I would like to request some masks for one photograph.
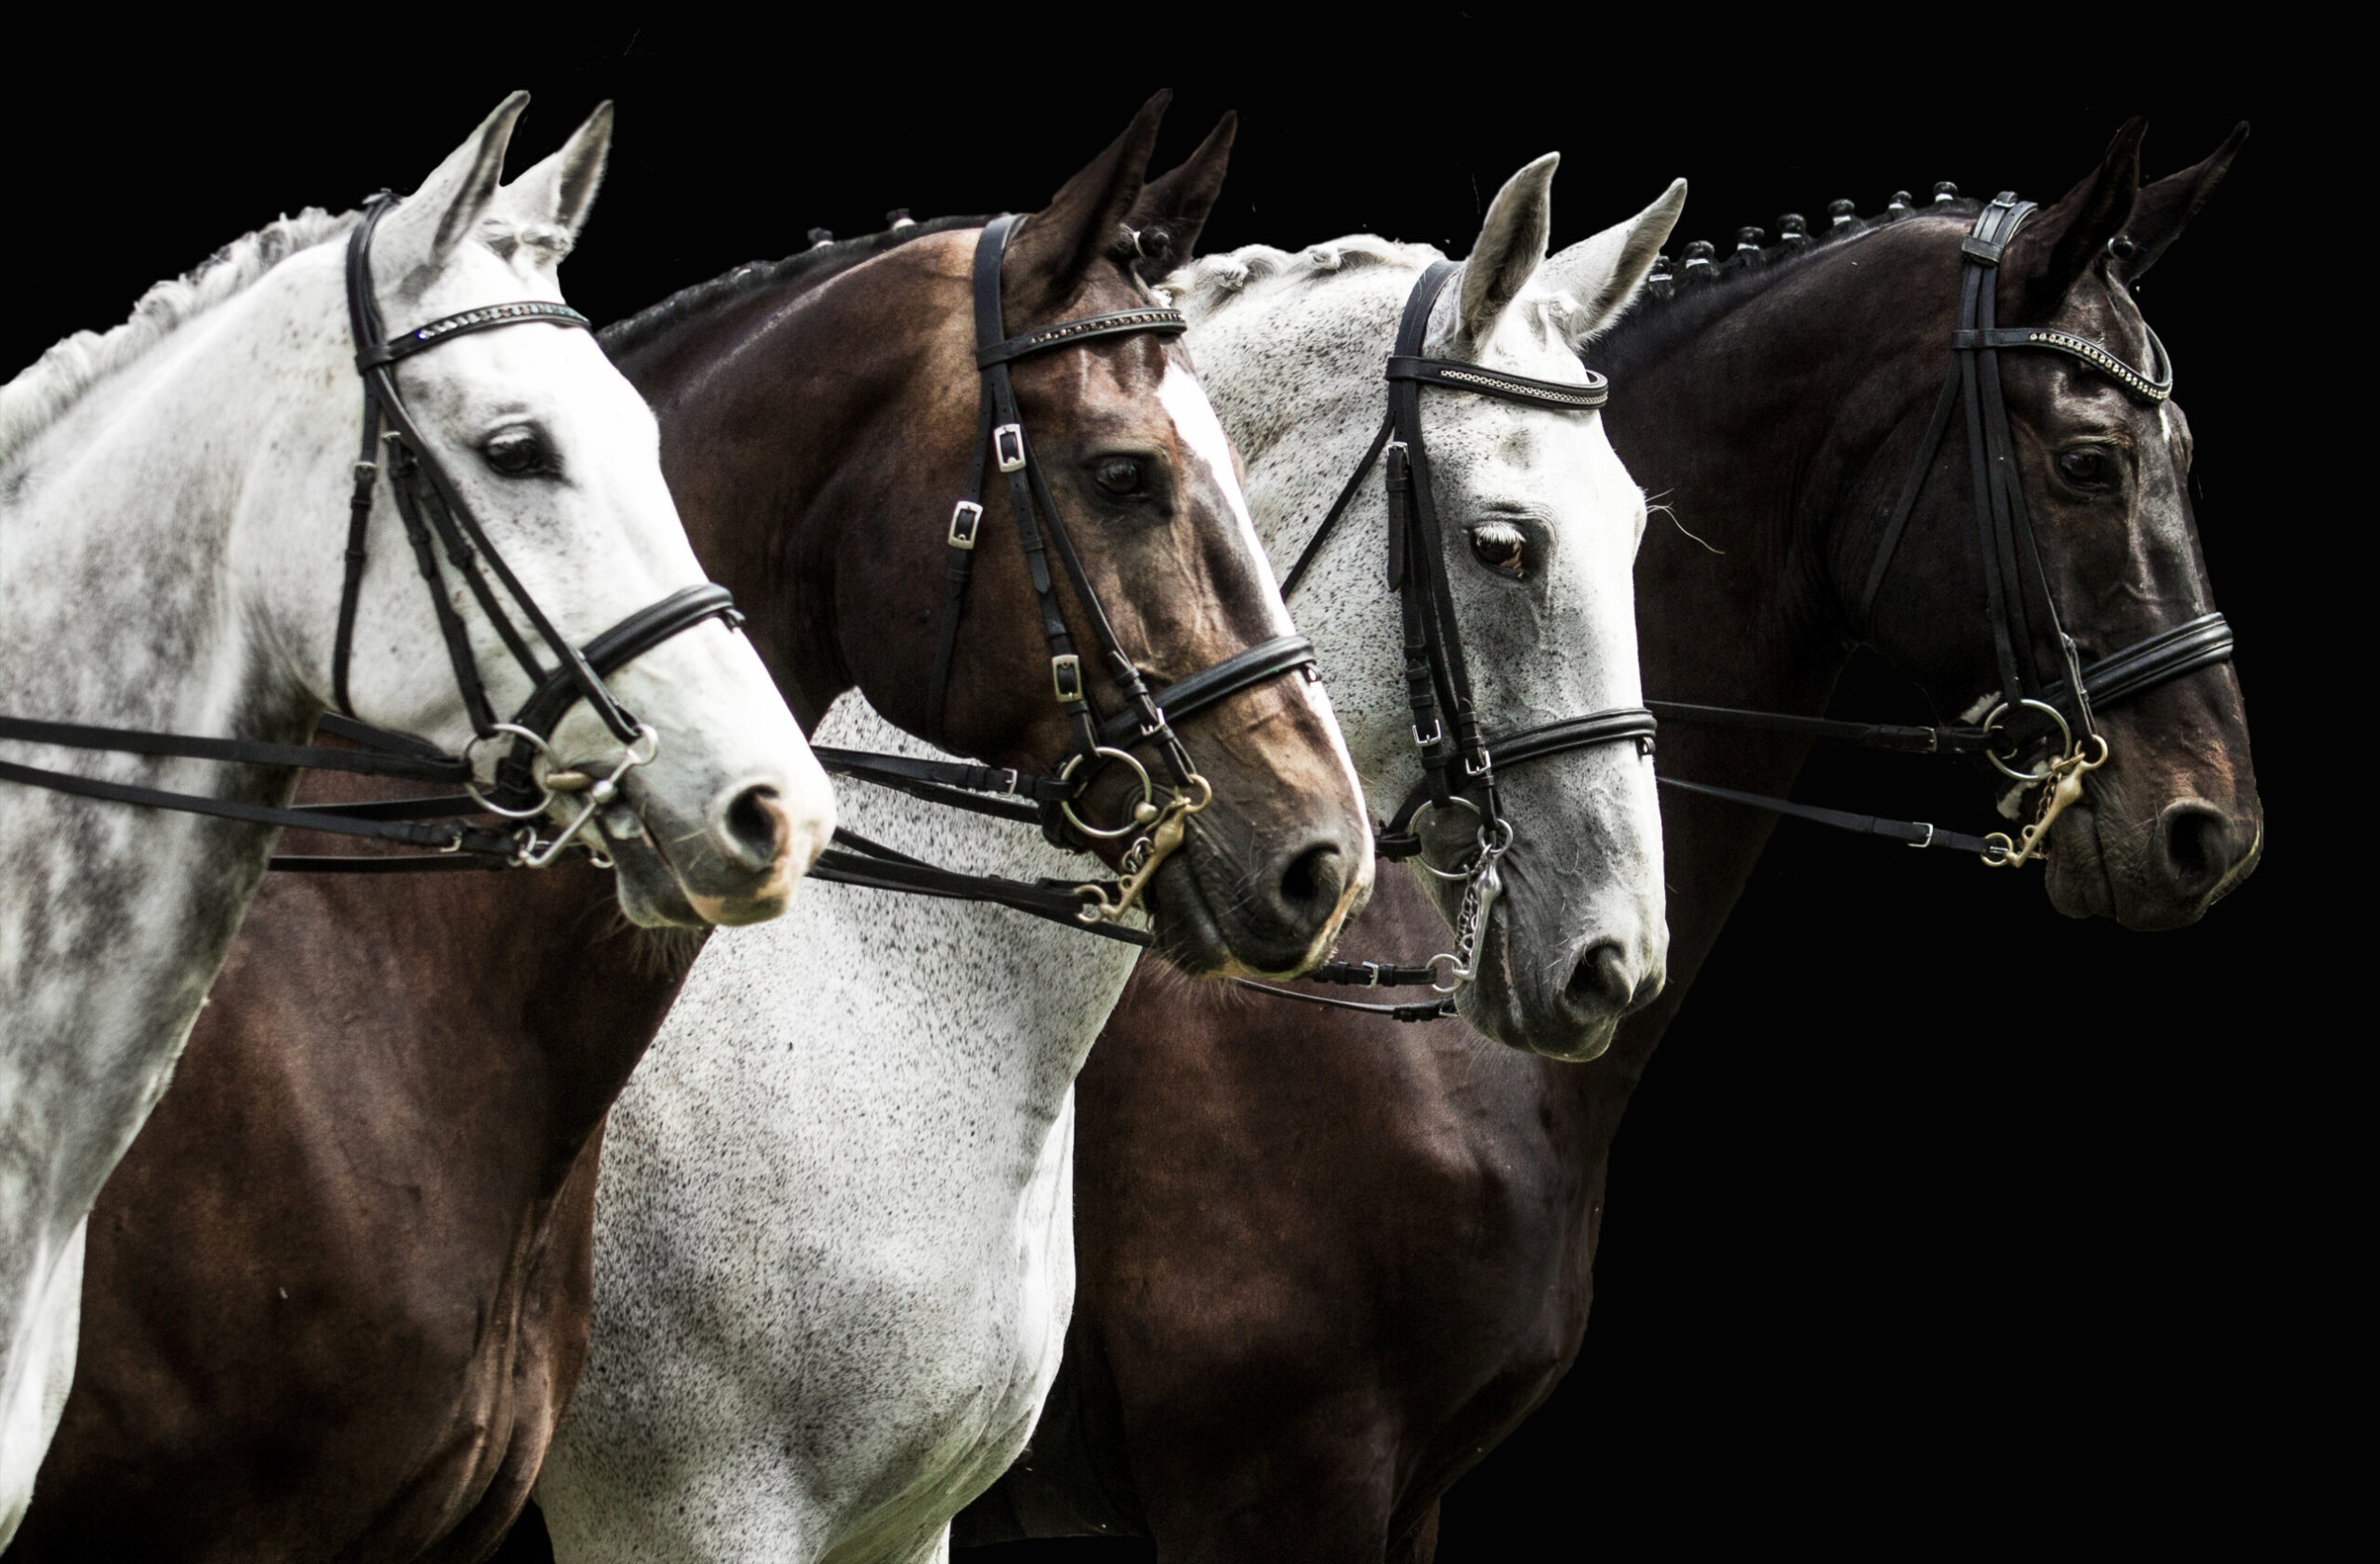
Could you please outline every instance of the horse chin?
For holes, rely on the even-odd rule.
[[[616,892],[622,910],[631,923],[646,928],[707,928],[714,922],[697,911],[668,858],[642,835],[631,839],[606,829],[607,850],[614,860]]]
[[[1456,1007],[1462,1019],[1474,1028],[1511,1049],[1561,1061],[1582,1063],[1598,1058],[1610,1048],[1621,1016],[1618,1014],[1602,1014],[1580,1026],[1575,1020],[1560,1026],[1531,1020],[1514,979],[1509,922],[1501,909],[1490,921],[1487,950],[1479,962],[1475,979],[1455,991]]]
[[[1179,853],[1159,868],[1144,893],[1144,905],[1148,907],[1156,953],[1185,974],[1198,977],[1254,976],[1263,975],[1238,959],[1183,853]]]

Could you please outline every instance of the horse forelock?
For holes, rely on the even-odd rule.
[[[97,384],[133,364],[187,324],[249,289],[288,258],[343,236],[360,218],[354,211],[335,215],[309,207],[294,217],[285,216],[227,245],[189,272],[155,284],[139,298],[127,320],[106,332],[80,331],[56,343],[33,364],[0,388],[0,465],[11,460]]]

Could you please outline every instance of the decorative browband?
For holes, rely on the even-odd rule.
[[[1144,332],[1177,333],[1187,331],[1186,317],[1178,310],[1152,307],[1084,317],[1015,337],[977,351],[977,366],[985,368],[1058,347],[1106,336]]]
[[[522,301],[482,307],[437,320],[355,354],[359,369],[367,370],[395,362],[463,334],[526,322],[543,322],[593,331],[591,322],[578,311],[559,302]]]
[[[1518,402],[1567,410],[1593,409],[1605,405],[1609,396],[1606,378],[1589,370],[1584,383],[1550,382],[1514,375],[1462,362],[1395,354],[1387,361],[1386,378],[1445,386]]]
[[[2152,331],[2149,338],[2159,361],[2166,364],[2167,372],[2162,379],[2153,378],[2087,338],[2052,328],[2016,328],[1954,331],[1952,346],[1957,351],[1979,349],[2044,349],[2067,353],[2099,370],[2138,399],[2155,404],[2170,398],[2173,385],[2170,364]]]

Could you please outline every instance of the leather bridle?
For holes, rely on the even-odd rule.
[[[1465,884],[1455,927],[1455,948],[1417,966],[1329,961],[1304,975],[1306,981],[1369,987],[1430,986],[1448,999],[1408,1005],[1370,1005],[1319,998],[1240,980],[1243,986],[1278,996],[1423,1021],[1452,1015],[1452,993],[1473,980],[1501,882],[1498,861],[1513,845],[1515,828],[1502,812],[1498,769],[1606,743],[1631,742],[1646,758],[1652,755],[1658,721],[1646,706],[1619,707],[1493,735],[1483,734],[1453,601],[1421,413],[1421,391],[1430,386],[1566,413],[1600,409],[1608,399],[1607,380],[1590,370],[1580,383],[1537,380],[1463,361],[1421,356],[1435,303],[1461,265],[1440,260],[1425,269],[1408,295],[1384,373],[1388,405],[1381,429],[1283,582],[1285,599],[1296,590],[1382,454],[1387,508],[1387,580],[1401,604],[1407,692],[1423,775],[1375,839],[1377,854],[1390,859],[1416,858],[1434,876]],[[1440,870],[1424,857],[1418,824],[1423,811],[1471,809],[1479,820],[1474,856],[1457,870]]]
[[[377,224],[398,203],[385,191],[369,201],[346,246],[346,286],[356,367],[364,382],[363,436],[350,500],[350,527],[333,660],[333,704],[316,729],[360,746],[349,750],[0,717],[0,738],[60,747],[382,775],[461,786],[462,793],[432,798],[279,807],[126,785],[0,761],[0,779],[100,800],[426,848],[428,855],[275,855],[272,868],[361,873],[545,866],[580,838],[628,771],[654,758],[659,736],[623,709],[602,677],[679,633],[715,616],[734,628],[742,621],[726,589],[708,582],[681,590],[598,635],[582,653],[562,637],[509,567],[411,417],[394,376],[396,363],[467,334],[528,323],[588,329],[588,319],[562,303],[527,301],[482,306],[386,338],[372,283],[370,247]],[[475,738],[460,757],[354,719],[349,688],[353,632],[368,556],[368,524],[383,470],[434,609]],[[463,621],[451,602],[438,556],[442,550],[532,683],[533,692],[508,722],[496,718]],[[622,758],[603,774],[562,770],[549,740],[564,713],[584,698],[625,747]],[[531,822],[571,790],[588,795],[575,820],[546,841],[531,825],[502,830],[462,818],[482,814]],[[477,781],[475,750],[509,741],[487,788]],[[526,635],[499,601],[482,563],[529,624]],[[531,648],[532,634],[556,662],[549,670]],[[540,778],[534,762],[542,753],[555,766]],[[599,840],[587,841],[589,855],[605,862]]]
[[[2049,327],[2001,327],[1996,323],[1997,268],[2019,227],[2037,207],[2003,191],[1983,208],[1962,245],[1961,293],[1949,372],[1916,457],[1884,530],[1856,612],[1860,633],[1869,633],[1876,601],[1954,417],[1963,410],[1990,628],[2001,681],[1998,702],[1978,726],[1872,724],[1657,701],[1647,703],[1665,721],[1765,730],[1913,752],[1979,754],[2023,788],[2042,787],[2032,821],[2015,838],[1996,832],[1981,838],[1936,828],[1932,824],[1849,814],[1663,775],[1663,784],[1922,848],[1940,846],[1978,854],[1988,866],[2015,866],[2041,854],[2056,815],[2081,796],[2082,776],[2105,763],[2109,752],[2095,713],[2115,702],[2230,658],[2234,637],[2221,613],[2208,613],[2170,628],[2082,667],[2076,643],[2059,620],[2055,595],[2026,504],[2001,381],[2000,352],[2050,351],[2074,359],[2109,378],[2135,402],[2156,407],[2172,395],[2172,363],[2152,329],[2148,332],[2152,363],[2138,369],[2090,339]],[[2028,573],[2035,582],[2062,676],[2043,679],[2032,651],[2036,643],[2024,584]],[[2019,769],[2021,755],[2054,735],[2053,758],[2037,769]]]
[[[1006,214],[986,222],[974,250],[972,281],[980,411],[968,484],[948,522],[945,603],[927,702],[927,719],[940,738],[981,524],[987,465],[1008,478],[1012,512],[1050,653],[1051,691],[1069,725],[1069,751],[1052,775],[819,747],[814,751],[828,771],[977,813],[1038,824],[1053,845],[1079,848],[1091,841],[1125,841],[1119,883],[1027,882],[961,874],[920,862],[843,829],[811,871],[824,881],[955,898],[989,901],[1144,946],[1146,933],[1117,922],[1183,839],[1189,819],[1211,802],[1212,787],[1197,772],[1172,724],[1260,683],[1295,670],[1316,679],[1312,643],[1296,635],[1268,639],[1153,695],[1116,633],[1025,435],[1010,369],[1021,359],[1122,335],[1182,333],[1187,322],[1178,310],[1151,306],[1078,318],[1010,338],[1005,330],[1000,282],[1006,247],[1025,219]],[[1097,657],[1123,709],[1102,720],[1091,701],[1082,662],[1059,604],[1049,556],[1054,550],[1097,642]],[[1076,808],[1091,775],[1104,765],[1124,765],[1139,782],[1140,796],[1122,826],[1091,825]],[[1170,787],[1160,804],[1155,780],[1130,749],[1154,745]]]

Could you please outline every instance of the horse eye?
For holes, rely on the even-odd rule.
[[[1093,473],[1094,481],[1104,489],[1112,494],[1125,496],[1140,493],[1144,485],[1142,463],[1129,458],[1110,457],[1098,462]]]
[[[1513,580],[1525,579],[1526,535],[1510,524],[1489,523],[1471,529],[1470,539],[1474,557],[1489,569]]]
[[[2062,452],[2057,458],[2059,470],[2067,481],[2078,486],[2086,488],[2106,486],[2112,479],[2112,464],[2105,452],[2096,449],[2085,448]]]
[[[522,477],[551,471],[554,465],[551,454],[537,431],[521,427],[511,427],[497,431],[485,442],[482,449],[483,457],[496,471],[506,476]]]

